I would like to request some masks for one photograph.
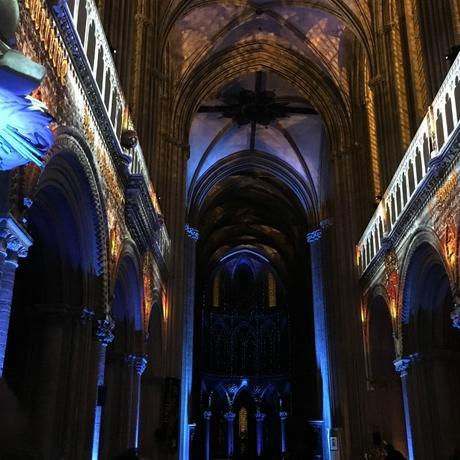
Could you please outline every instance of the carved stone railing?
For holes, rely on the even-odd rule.
[[[155,220],[156,238],[151,237],[151,243],[155,252],[160,252],[166,262],[169,254],[169,237],[161,216],[160,206],[144,160],[142,149],[137,140],[128,145],[121,141],[123,133],[135,132],[133,121],[130,116],[127,103],[121,87],[109,44],[94,0],[55,0],[53,11],[61,32],[63,41],[71,58],[102,135],[117,165],[127,166],[127,189],[132,192],[137,187],[137,195],[145,199],[150,199],[151,203],[146,207],[153,209],[155,214],[149,223],[145,218],[145,211],[136,222],[135,233],[139,235],[151,229]],[[133,217],[134,201],[131,200],[132,207],[128,211]]]
[[[366,229],[363,234],[357,246],[357,263],[361,274],[365,272],[379,253],[389,238],[398,221],[408,207],[412,199],[423,185],[431,171],[431,165],[448,150],[460,126],[460,56],[457,56],[447,76],[415,135]]]

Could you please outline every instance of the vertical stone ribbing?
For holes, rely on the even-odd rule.
[[[321,376],[320,383],[322,387],[322,415],[326,432],[333,428],[333,418],[332,414],[336,414],[335,392],[331,387],[330,374],[331,362],[330,364],[329,328],[327,318],[327,311],[328,307],[326,295],[324,265],[325,261],[322,252],[323,236],[324,230],[320,228],[312,232],[307,235],[307,241],[310,246],[311,272],[312,280],[314,322],[316,355],[317,365]],[[325,451],[325,458],[328,459],[327,448],[327,441],[323,447]]]
[[[7,342],[11,309],[11,304],[14,286],[15,273],[18,265],[17,262],[17,257],[15,253],[10,251],[6,254],[2,251],[0,251],[0,263],[2,264],[2,268],[0,280],[0,378],[3,374],[3,369]]]
[[[22,258],[27,256],[28,249],[32,243],[31,239],[12,217],[0,217],[0,378],[2,377],[8,336],[11,308],[16,270],[18,266],[18,257]]]
[[[179,449],[180,449],[179,460],[188,460],[190,449],[190,439],[189,426],[191,422],[190,416],[193,364],[193,342],[194,320],[195,296],[196,244],[199,237],[198,231],[187,225],[185,229],[186,234],[185,247],[185,264],[186,268],[185,283],[185,292],[183,330],[182,367],[181,398],[181,409]]]

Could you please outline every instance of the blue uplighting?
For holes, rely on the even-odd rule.
[[[0,88],[0,170],[7,170],[31,162],[40,166],[43,158],[53,143],[53,134],[49,127],[53,119],[41,102],[29,96],[19,96]]]

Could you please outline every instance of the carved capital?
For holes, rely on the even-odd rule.
[[[211,419],[212,413],[210,410],[207,410],[203,412],[203,418],[208,421],[209,420]]]
[[[321,240],[323,233],[323,229],[321,228],[317,228],[319,229],[314,230],[311,232],[307,233],[306,237],[307,243],[311,244],[314,243],[318,242]]]
[[[0,238],[3,248],[7,250],[7,252],[16,255],[12,258],[18,257],[23,258],[27,256],[28,250],[32,243],[32,239],[20,225],[16,221],[11,215],[4,217],[0,217]]]
[[[263,422],[266,417],[266,414],[263,413],[259,411],[257,411],[255,415],[256,421],[259,422]]]
[[[185,232],[188,237],[194,241],[198,241],[200,236],[198,229],[195,228],[188,224],[186,224],[185,227]]]
[[[288,413],[285,411],[281,411],[280,410],[279,415],[281,421],[285,421],[288,417]]]
[[[128,365],[134,367],[138,375],[141,376],[144,372],[147,366],[147,359],[145,355],[143,355],[129,354],[127,357],[126,362],[127,360]]]
[[[107,314],[105,318],[97,320],[96,322],[95,337],[103,346],[107,346],[113,341],[114,337],[113,331],[115,327],[115,323],[111,316]]]
[[[189,430],[190,440],[194,440],[195,435],[196,431],[196,423],[189,423],[188,426]]]
[[[231,411],[227,411],[229,412],[224,413],[224,417],[227,421],[228,422],[233,422],[236,416],[236,413]]]
[[[407,375],[407,371],[412,361],[410,358],[399,358],[393,362],[396,372],[400,374],[401,378]]]

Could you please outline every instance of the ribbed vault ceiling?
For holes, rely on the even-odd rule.
[[[254,247],[277,263],[279,270],[286,272],[290,264],[294,264],[298,241],[303,242],[306,229],[318,225],[318,217],[328,197],[327,149],[344,147],[350,106],[351,72],[355,47],[364,45],[369,30],[367,2],[358,0],[209,1],[191,0],[187,1],[171,1],[166,11],[171,21],[166,21],[176,74],[176,101],[177,126],[188,126],[190,153],[187,170],[188,203],[192,221],[199,227],[203,240],[200,244],[201,261],[217,260],[236,247]],[[226,164],[234,164],[239,158],[247,168],[225,173]],[[274,166],[260,171],[258,160],[271,158]],[[284,181],[282,172],[291,178]],[[201,196],[203,189],[210,195]]]

